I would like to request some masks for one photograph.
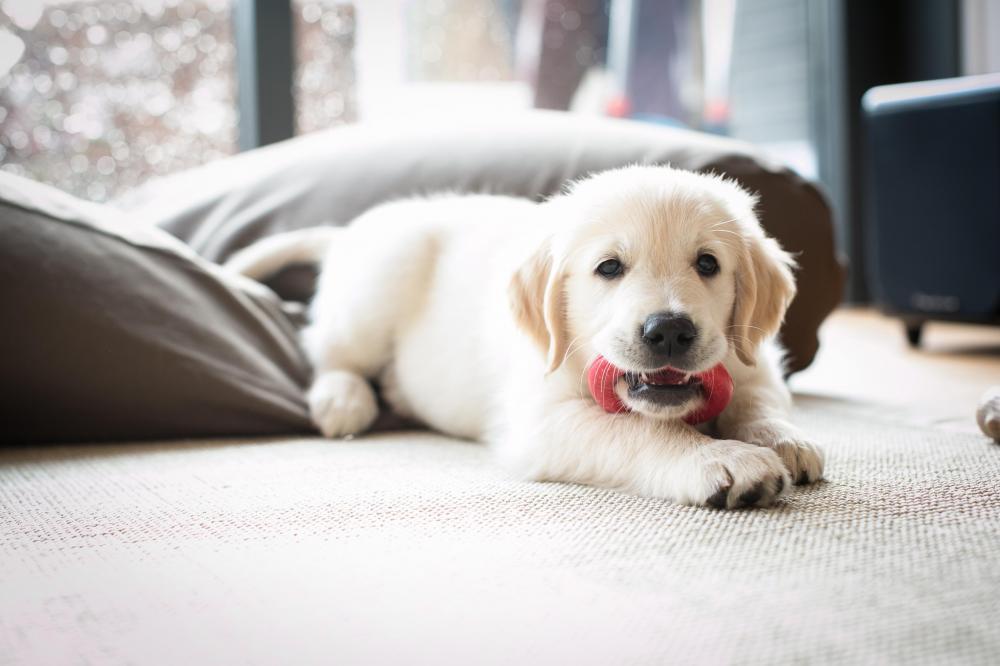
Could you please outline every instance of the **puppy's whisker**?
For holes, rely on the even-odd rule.
[[[575,349],[569,350],[564,354],[563,361],[564,362],[568,361],[571,357],[583,349],[583,345],[581,344]]]
[[[604,386],[607,380],[607,376],[610,371],[611,365],[609,364],[603,368],[601,377],[600,386]]]
[[[564,363],[571,357],[578,352],[581,351],[585,343],[579,339],[583,336],[579,335],[574,338],[569,344],[565,353],[564,354],[562,361]],[[580,344],[574,350],[573,346],[580,340]]]
[[[589,387],[588,383],[587,378],[589,371],[589,367],[585,367],[581,370],[578,382],[578,390],[581,396],[588,395],[589,391]]]
[[[739,328],[747,328],[757,330],[763,332],[767,332],[762,328],[747,324],[739,324],[737,325],[731,325],[726,327],[726,329]]]
[[[751,345],[752,341],[746,336],[728,335],[726,337],[733,346],[738,342],[742,342],[748,344],[746,345]]]
[[[736,249],[734,245],[718,238],[714,238],[711,240],[704,244],[707,245],[720,245],[727,248],[731,249]]]
[[[572,349],[573,345],[579,341],[582,336],[582,334],[574,337],[567,345],[567,351],[564,355],[564,360],[569,353],[569,350]]]
[[[583,350],[586,341],[580,339],[584,336],[582,334],[573,338],[567,346],[567,350],[564,354],[563,359],[563,363],[569,360],[575,354]],[[589,370],[589,366],[584,366],[580,373],[580,377],[577,388],[581,391],[581,395],[585,395],[584,390],[586,386],[586,377]]]
[[[714,229],[722,225],[737,221],[739,218],[730,218],[716,222],[709,227],[710,229]]]

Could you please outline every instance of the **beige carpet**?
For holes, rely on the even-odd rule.
[[[513,482],[491,467],[480,447],[423,434],[334,443],[322,441],[145,445],[4,452],[0,459],[0,664],[394,663],[848,663],[994,663],[1000,649],[1000,448],[981,437],[881,424],[833,404],[812,400],[800,410],[800,423],[826,435],[831,460],[827,484],[797,492],[779,509],[730,513],[682,507],[580,487]]]
[[[796,419],[826,442],[830,460],[826,483],[794,492],[779,508],[728,513],[684,507],[584,487],[513,482],[492,465],[482,447],[422,433],[333,442],[318,440],[178,443],[9,450],[0,452],[0,664],[655,664],[996,663],[1000,650],[1000,447],[980,435],[934,424],[907,425],[899,408],[876,410],[871,403],[805,395]]]

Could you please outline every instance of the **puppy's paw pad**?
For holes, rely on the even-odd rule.
[[[731,489],[731,486],[727,485],[720,488],[705,500],[706,505],[710,506],[717,509],[724,509],[727,507],[728,499],[728,495]]]
[[[750,489],[743,492],[738,499],[737,504],[741,506],[753,506],[764,497],[765,493],[764,487],[764,483],[760,482]]]
[[[362,432],[371,426],[378,414],[377,400],[372,389],[365,379],[352,373],[338,371],[321,375],[312,386],[308,395],[308,402],[312,421],[324,436],[331,438],[350,436]]]

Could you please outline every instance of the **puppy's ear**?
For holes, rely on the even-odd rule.
[[[567,347],[566,317],[564,312],[563,275],[553,256],[550,242],[546,241],[539,248],[515,273],[508,287],[509,302],[516,322],[546,353],[547,372],[552,372],[562,365]]]
[[[773,239],[762,235],[746,239],[740,267],[736,276],[736,299],[731,323],[735,350],[739,359],[748,366],[755,366],[757,349],[762,341],[779,330],[786,311],[796,292],[792,270],[795,266],[794,259]]]

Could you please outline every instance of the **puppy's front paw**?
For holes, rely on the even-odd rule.
[[[784,493],[791,480],[781,460],[775,452],[769,449],[733,440],[716,440],[699,446],[696,458],[698,472],[694,477],[696,487],[689,489],[688,503],[727,509],[754,506],[769,506]]]
[[[308,393],[308,402],[312,421],[324,436],[332,438],[348,436],[360,433],[371,426],[378,414],[377,400],[372,389],[366,380],[358,375],[345,371],[335,371],[321,374],[313,384]]]
[[[794,425],[781,421],[752,423],[741,429],[737,436],[747,442],[772,449],[779,455],[789,472],[795,484],[800,485],[816,482],[823,477],[825,457],[820,447],[810,440]]]

